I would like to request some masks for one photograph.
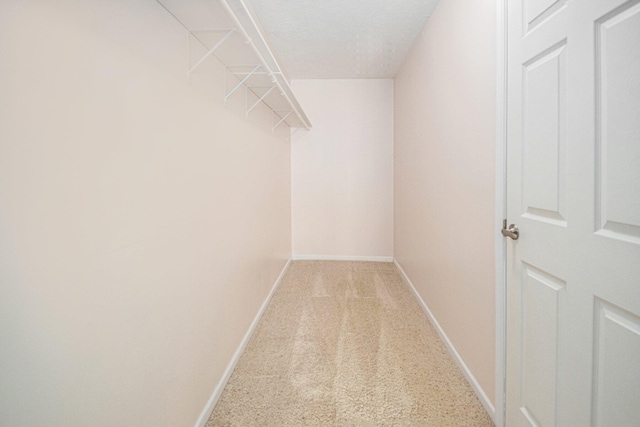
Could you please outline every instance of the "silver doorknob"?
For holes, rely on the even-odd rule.
[[[507,222],[506,218],[503,222],[503,227],[501,231],[502,235],[505,236],[509,237],[514,240],[517,240],[519,237],[519,230],[517,226],[518,225],[513,224],[509,225],[508,229],[507,226]]]

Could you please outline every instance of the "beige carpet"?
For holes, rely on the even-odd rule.
[[[440,340],[408,286],[392,263],[321,261],[296,261],[291,264],[235,370],[206,426],[393,426],[493,426],[490,419]]]

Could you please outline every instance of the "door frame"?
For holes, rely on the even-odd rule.
[[[505,427],[506,379],[506,239],[498,232],[502,227],[502,220],[506,218],[507,162],[507,88],[508,16],[507,12],[508,0],[496,0],[496,144],[495,149],[496,153],[495,208],[495,257],[496,287],[495,291],[496,299],[496,356],[495,379],[496,388],[495,405],[495,427]]]

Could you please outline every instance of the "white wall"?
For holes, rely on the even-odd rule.
[[[395,79],[395,257],[407,274],[486,395],[493,403],[495,395],[495,310],[494,239],[497,232],[494,228],[495,134],[495,0],[441,0]]]
[[[288,128],[271,133],[271,113],[260,106],[247,122],[242,111],[244,95],[241,90],[226,110],[223,104],[223,69],[210,61],[186,84],[186,32],[155,0],[60,0],[55,2],[25,0],[0,3],[0,426],[192,426],[290,254],[290,152]]]
[[[393,254],[393,79],[371,80],[294,80],[292,85],[297,97],[313,122],[311,131],[299,130],[292,135],[292,219],[293,251],[295,256],[390,258]]]

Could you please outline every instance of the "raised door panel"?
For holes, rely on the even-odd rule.
[[[521,386],[520,409],[527,422],[532,426],[555,426],[556,412],[556,381],[558,350],[559,317],[564,297],[565,282],[535,267],[523,263],[521,325],[522,329],[521,378]]]
[[[595,307],[594,359],[594,370],[593,374],[594,382],[593,391],[592,418],[594,426],[602,426],[631,427],[640,426],[640,406],[638,400],[640,393],[640,370],[637,366],[640,362],[640,321],[639,317],[605,301],[597,299]]]
[[[523,184],[522,195],[524,215],[533,219],[559,225],[566,225],[566,119],[566,42],[562,41],[523,63]]]
[[[617,8],[596,22],[596,120],[598,149],[596,155],[596,229],[600,234],[640,244],[640,161],[640,54],[640,2],[627,2],[623,7]]]
[[[566,4],[566,0],[525,0],[525,7],[523,8],[524,14],[524,28],[526,32],[531,31],[562,9]]]

